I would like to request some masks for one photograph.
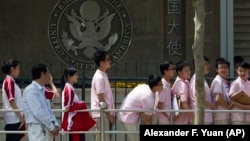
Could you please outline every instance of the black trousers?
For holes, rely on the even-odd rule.
[[[80,141],[85,141],[85,134],[80,134]],[[70,133],[69,136],[69,141],[72,141],[72,137]]]
[[[19,121],[18,123],[12,124],[6,124],[4,128],[5,131],[19,131],[19,127],[21,123]],[[19,134],[6,133],[6,141],[21,141],[21,137],[20,139],[21,135]]]

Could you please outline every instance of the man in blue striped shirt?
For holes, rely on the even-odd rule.
[[[23,111],[25,119],[27,126],[28,133],[28,137],[30,141],[53,141],[53,138],[59,134],[59,125],[54,114],[53,113],[49,104],[45,96],[46,91],[44,85],[49,83],[51,75],[47,66],[43,64],[38,64],[33,66],[31,71],[32,73],[32,83],[27,86],[24,90],[23,95]]]

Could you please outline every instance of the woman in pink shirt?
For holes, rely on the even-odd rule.
[[[231,85],[229,94],[230,96],[240,91],[244,91],[250,98],[250,81],[248,80],[249,74],[250,65],[248,63],[243,61],[244,62],[239,63],[236,69],[238,75],[237,79],[232,82]],[[250,113],[234,112],[232,112],[231,115],[231,123],[234,124],[250,124]],[[232,110],[250,110],[250,105],[248,105],[242,104],[236,101],[232,100],[231,102],[232,102],[234,106],[233,106]]]

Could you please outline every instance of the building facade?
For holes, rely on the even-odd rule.
[[[106,0],[102,1],[98,0],[91,0],[99,4],[101,14],[105,14],[105,4],[114,4],[113,9],[118,8],[121,2],[126,9],[131,23],[131,38],[128,38],[129,42],[129,46],[121,54],[119,59],[113,61],[113,65],[109,72],[111,77],[144,77],[152,73],[159,73],[158,64],[166,59],[171,60],[175,63],[182,59],[186,59],[192,64],[193,57],[192,46],[194,39],[194,10],[192,6],[192,1],[180,0],[138,0],[134,1],[130,0],[114,0],[116,1]],[[59,2],[61,3],[61,8],[67,8],[66,3],[72,2],[83,4],[84,0],[80,1],[66,0],[56,1],[58,0],[45,1],[23,0],[21,1],[17,0],[11,1],[5,0],[1,0],[0,11],[0,49],[1,53],[0,58],[1,61],[11,58],[15,58],[21,62],[21,78],[29,78],[31,65],[39,62],[47,64],[50,68],[55,78],[61,77],[63,67],[67,66],[53,49],[51,41],[49,38],[49,25],[51,18],[54,19],[52,14]],[[248,29],[250,12],[249,10],[250,2],[242,0],[215,0],[205,1],[205,9],[206,13],[205,24],[205,32],[204,55],[209,57],[211,65],[211,71],[210,76],[213,77],[215,73],[214,64],[215,59],[219,57],[225,57],[233,65],[233,55],[240,55],[250,62],[248,43],[250,38]],[[93,65],[91,70],[81,70],[85,76],[91,77],[94,71]],[[116,25],[112,25],[114,33],[118,33],[118,40],[119,36],[120,28],[116,28]],[[109,8],[110,15],[116,11]],[[83,50],[79,45],[78,55]],[[230,71],[233,72],[233,66],[231,65]],[[75,10],[80,10],[80,5]],[[110,53],[115,52],[110,49]],[[110,47],[116,47],[116,44]],[[86,57],[89,54],[85,52]]]

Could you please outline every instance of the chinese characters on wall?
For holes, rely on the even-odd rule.
[[[171,58],[175,56],[182,56],[184,55],[184,51],[182,48],[182,40],[184,33],[181,32],[183,31],[182,28],[183,28],[181,23],[182,19],[182,5],[181,0],[167,0],[167,7],[166,22],[167,20],[166,27],[166,31],[165,36],[166,34],[165,49],[166,50],[165,54]]]

